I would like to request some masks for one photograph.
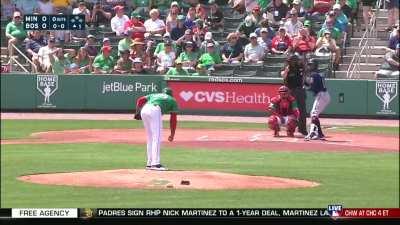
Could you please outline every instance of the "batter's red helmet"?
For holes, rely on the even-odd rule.
[[[288,92],[289,91],[288,87],[284,86],[282,86],[277,90],[281,93],[282,92]]]

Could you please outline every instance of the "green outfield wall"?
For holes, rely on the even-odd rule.
[[[134,103],[138,97],[160,91],[167,86],[172,88],[181,110],[185,114],[230,115],[252,115],[259,116],[266,115],[265,110],[270,100],[276,93],[277,88],[282,84],[282,79],[276,78],[211,77],[168,77],[156,75],[130,75],[126,76],[114,75],[23,75],[7,74],[1,76],[1,111],[23,110],[36,111],[48,110],[61,111],[69,110],[80,111],[133,111],[135,107]],[[399,81],[369,80],[348,80],[328,79],[327,84],[331,97],[331,102],[323,114],[327,115],[350,116],[362,116],[398,118],[399,114],[399,98],[398,93]],[[314,97],[308,92],[307,99],[307,111],[311,109]]]

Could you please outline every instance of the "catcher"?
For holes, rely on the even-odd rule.
[[[289,89],[285,86],[281,86],[279,89],[279,95],[271,99],[268,112],[272,115],[268,118],[268,127],[274,131],[274,137],[279,137],[280,126],[286,126],[287,136],[290,137],[294,137],[294,133],[297,126],[297,122],[300,116],[300,112],[297,106],[296,99],[289,94]]]

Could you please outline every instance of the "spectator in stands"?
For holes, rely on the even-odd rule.
[[[337,46],[335,41],[332,37],[331,39],[331,34],[329,30],[325,30],[323,36],[319,38],[318,39],[316,43],[316,48],[315,52],[316,56],[324,56],[327,54],[333,53],[335,54],[334,59],[334,69],[337,70],[339,65],[340,59],[341,54],[339,46]]]
[[[115,65],[113,73],[120,74],[127,74],[131,73],[132,69],[132,61],[129,56],[129,50],[123,50],[119,52],[120,56],[120,57],[117,61],[116,65]]]
[[[205,21],[207,17],[207,14],[205,8],[201,5],[203,4],[197,4],[196,9],[196,19],[202,19],[200,20]]]
[[[177,12],[177,14],[178,16],[181,12],[182,11],[180,6],[178,2],[176,1],[172,1],[174,2],[171,2],[170,6],[169,13],[172,11]]]
[[[392,29],[399,20],[399,0],[389,0],[387,8],[388,8],[388,27],[385,29],[388,31],[392,30]]]
[[[84,0],[80,0],[77,8],[74,8],[72,12],[73,15],[77,15],[81,14],[85,15],[85,20],[86,22],[90,21],[90,13],[89,9],[86,8],[86,4]]]
[[[114,60],[112,56],[111,57],[112,47],[107,45],[105,46],[103,46],[101,50],[102,50],[101,54],[100,54],[95,58],[93,63],[94,73],[104,74],[108,74],[111,73],[114,67]]]
[[[180,54],[178,58],[181,63],[182,65],[183,63],[183,68],[189,70],[194,70],[194,69],[197,64],[198,55],[196,51],[195,53],[193,50],[194,43],[190,41],[187,41],[185,45],[185,50]]]
[[[215,69],[214,66],[222,63],[222,60],[220,55],[215,52],[214,45],[213,43],[208,43],[207,46],[207,52],[201,55],[197,63],[203,65],[206,69],[210,70],[214,70]]]
[[[237,30],[241,35],[241,37],[246,38],[248,38],[251,33],[255,32],[257,26],[253,21],[251,17],[252,16],[246,16],[245,21],[241,23],[240,24]],[[276,0],[279,1],[281,0]]]
[[[361,0],[362,4],[362,10],[363,16],[364,28],[362,29],[363,31],[368,28],[371,16],[372,16],[372,9],[375,5],[376,4],[376,0]]]
[[[14,50],[12,46],[12,45],[16,45],[16,46],[22,43],[25,39],[27,35],[26,31],[23,26],[21,13],[19,11],[15,11],[13,14],[13,20],[6,25],[5,33],[7,38],[8,38],[8,51],[10,56],[13,56]]]
[[[111,10],[109,7],[103,6],[102,1],[97,1],[94,6],[91,14],[91,21],[95,27],[99,27],[100,23],[101,25],[108,24],[112,16]]]
[[[130,47],[131,47],[130,57],[131,59],[140,58],[147,66],[150,62],[149,61],[151,60],[146,53],[144,47],[145,47],[145,43],[139,40],[141,39],[137,38],[131,43]]]
[[[179,59],[181,58],[179,58],[175,60],[175,67],[171,67],[166,74],[167,75],[173,75],[171,76],[178,75],[190,75],[188,71],[184,68],[181,66],[183,65],[181,60]]]
[[[224,31],[223,30],[224,22],[224,17],[222,12],[219,8],[215,1],[216,0],[210,0],[209,2],[210,6],[210,10],[206,19],[206,25],[212,29],[210,30],[214,30],[220,32]]]
[[[394,50],[395,50],[395,49],[397,45],[398,43],[399,45],[400,39],[400,32],[399,25],[397,25],[395,29],[391,32],[389,39],[389,43],[388,48]]]
[[[157,70],[155,70],[161,74],[165,74],[168,70],[169,67],[173,66],[174,62],[176,57],[172,47],[172,43],[171,41],[167,41],[165,44],[165,48],[163,52],[162,50],[157,56]]]
[[[126,30],[128,31],[123,32],[123,39],[120,40],[118,44],[118,51],[119,53],[124,51],[127,50],[129,51],[131,47],[132,41],[131,37],[132,35],[132,31],[130,30]]]
[[[121,36],[123,34],[125,26],[125,23],[129,21],[129,19],[127,15],[124,15],[124,7],[118,5],[114,7],[116,14],[111,20],[111,30],[116,33],[117,36]]]
[[[62,75],[62,74],[66,74],[70,72],[70,68],[71,62],[65,58],[62,48],[57,48],[57,50],[50,53],[49,55],[49,59],[52,65],[52,70],[53,74]]]
[[[53,14],[55,10],[54,11],[54,7],[51,1],[49,0],[41,0],[37,3],[39,8],[38,11],[41,14],[49,15],[47,14]]]
[[[341,33],[339,29],[335,27],[334,26],[335,20],[333,17],[329,17],[329,15],[324,25],[318,33],[318,37],[322,37],[325,32],[325,30],[329,30],[331,33],[332,38],[335,39],[336,42],[339,46],[341,42]]]
[[[16,9],[14,2],[11,2],[11,0],[1,0],[1,20],[3,21],[7,21],[12,20],[13,16],[13,12],[17,10]]]
[[[352,21],[353,17],[353,9],[348,5],[348,1],[346,0],[339,0],[340,7],[341,11],[345,14],[349,21]]]
[[[238,35],[235,33],[229,33],[227,37],[227,42],[223,47],[221,53],[222,51],[222,58],[224,63],[232,64],[233,63],[240,63],[243,57],[243,51],[244,51],[242,46],[238,41]]]
[[[76,66],[78,69],[78,73],[83,74],[90,74],[92,71],[93,70],[92,65],[92,60],[89,55],[88,52],[85,47],[80,47],[82,48],[79,48],[77,55],[74,59],[73,61]]]
[[[346,32],[349,21],[346,15],[341,11],[341,7],[340,4],[336,4],[333,6],[333,10],[335,17],[336,21],[335,23],[335,27],[336,27],[342,32]]]
[[[106,37],[104,38],[103,39],[102,43],[104,48],[104,46],[107,46],[111,47],[111,52],[110,56],[112,56],[113,60],[117,60],[118,58],[118,48],[112,48],[110,39]],[[115,64],[115,61],[114,62]]]
[[[289,17],[290,19],[285,22],[284,25],[286,29],[288,36],[289,34],[292,38],[293,37],[297,35],[299,31],[303,26],[302,22],[299,21],[298,18],[297,10],[293,8],[292,8],[289,13]]]
[[[52,0],[53,6],[54,6],[54,10],[56,13],[71,14],[72,8],[72,0]]]
[[[124,28],[125,32],[127,31],[131,31],[131,38],[133,39],[140,38],[142,41],[144,38],[144,34],[146,31],[146,30],[143,23],[139,20],[139,14],[135,11],[131,13],[131,19],[125,23]]]
[[[56,50],[57,52],[57,48],[55,46],[55,39],[54,37],[50,37],[46,46],[41,47],[38,52],[38,57],[41,69],[46,73],[50,73],[51,71],[51,64],[50,60],[49,55],[55,53]]]
[[[256,6],[252,9],[250,17],[252,18],[254,24],[259,25],[260,23],[263,19],[263,14],[259,6],[258,5]]]
[[[177,27],[178,22],[177,17],[179,12],[174,8],[172,11],[171,9],[166,19],[166,32],[171,33],[174,28]]]
[[[98,51],[96,45],[96,37],[93,35],[88,35],[84,47],[88,53],[89,56],[93,58],[97,56],[98,55]]]
[[[14,0],[12,1],[15,5],[16,11],[18,11],[23,15],[37,13],[39,10],[38,1],[26,0]],[[54,1],[53,4],[54,6]],[[2,5],[1,7],[3,7]]]
[[[270,52],[272,40],[269,37],[268,33],[268,29],[266,28],[262,28],[260,32],[261,34],[261,35],[257,40],[259,45],[263,48],[264,52],[264,55],[268,54]]]
[[[184,24],[187,30],[188,29],[192,29],[195,24],[196,16],[196,8],[194,7],[190,7],[192,8],[189,8]]]
[[[35,67],[40,68],[40,65],[38,53],[40,48],[46,46],[46,43],[40,31],[32,31],[28,33],[28,36],[25,40],[25,49],[28,57],[32,59],[32,62],[37,66]]]
[[[292,44],[292,48],[295,53],[299,53],[299,55],[305,55],[314,51],[316,43],[316,41],[314,37],[310,36],[307,30],[307,29],[303,28],[300,28],[298,35],[293,39]]]
[[[312,30],[311,21],[309,20],[305,20],[303,26],[308,32],[310,35],[310,36],[314,36],[312,37],[317,38],[317,35],[313,29]]]
[[[172,40],[176,41],[177,40],[183,36],[185,32],[186,28],[184,24],[185,18],[183,15],[178,15],[177,18],[177,25],[176,27],[172,29],[171,34],[170,32]]]
[[[134,9],[132,13],[134,13],[143,17],[144,17],[149,14],[149,10],[151,6],[151,0],[132,0],[132,5],[133,9]]]
[[[311,14],[315,16],[319,15],[323,15],[327,13],[332,7],[335,2],[335,0],[314,0],[314,4],[311,10],[310,9],[310,14]]]
[[[257,37],[258,36],[254,33],[251,33],[250,36],[250,42],[249,44],[245,46],[244,53],[245,60],[243,61],[246,63],[254,64],[257,63],[262,63],[265,51],[263,47],[262,46],[258,44]]]
[[[136,58],[134,59],[133,60],[133,66],[132,73],[134,74],[138,74],[142,75],[150,73],[145,69],[142,61],[141,58]]]
[[[176,44],[179,48],[179,52],[183,51],[185,48],[186,43],[190,41],[191,42],[193,42],[193,51],[197,51],[201,44],[201,41],[198,35],[199,34],[194,34],[192,30],[187,29],[185,32],[184,36],[183,36],[176,41]]]
[[[258,27],[255,31],[255,33],[259,36],[261,36],[261,29],[266,28],[268,31],[268,38],[271,39],[275,36],[275,31],[270,25],[268,19],[263,19],[260,23],[260,27]]]
[[[399,78],[399,73],[400,65],[399,67],[400,57],[400,44],[398,44],[397,43],[395,51],[391,50],[386,53],[385,57],[385,61],[381,66],[378,72],[377,73],[377,78],[393,78],[398,80]]]
[[[199,47],[201,43],[201,40],[205,40],[204,39],[205,34],[208,32],[208,27],[204,25],[204,21],[200,19],[198,19],[195,21],[195,25],[192,30],[194,34],[194,36],[198,38],[199,40]]]
[[[208,76],[207,70],[206,66],[205,66],[202,64],[198,64],[196,67],[196,73],[193,73],[192,76]]]
[[[156,47],[154,52],[154,56],[157,56],[160,52],[164,51],[165,47],[165,43],[167,42],[171,42],[172,44],[173,51],[177,52],[177,46],[176,42],[174,42],[172,41],[169,33],[165,33],[163,36],[163,42],[158,43]]]
[[[287,54],[291,51],[292,41],[290,37],[286,33],[286,28],[284,27],[280,27],[278,31],[278,34],[272,39],[271,44],[271,52],[275,54]]]
[[[200,53],[202,54],[206,52],[207,52],[207,45],[208,43],[212,43],[214,44],[214,48],[217,54],[221,55],[221,48],[219,43],[213,39],[213,36],[211,32],[207,32],[204,37],[204,41],[201,43],[200,48]]]
[[[298,19],[299,21],[303,22],[305,19],[307,11],[305,10],[301,1],[299,0],[293,0],[291,7],[295,9],[297,13]],[[290,14],[290,11],[289,12]]]
[[[272,0],[268,6],[267,9],[267,11],[270,16],[269,18],[273,26],[278,26],[280,21],[286,17],[287,13],[289,10],[288,6],[281,1],[283,0]]]
[[[161,20],[159,18],[159,11],[156,9],[151,9],[149,15],[150,15],[150,19],[146,20],[144,24],[145,28],[146,28],[146,32],[150,33],[152,36],[157,34],[159,35],[163,35],[165,32],[165,23]]]

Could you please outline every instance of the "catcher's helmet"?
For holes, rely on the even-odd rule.
[[[317,71],[318,69],[318,63],[316,59],[314,58],[310,59],[310,61],[309,59],[308,64],[310,71]]]
[[[167,94],[168,95],[172,96],[172,89],[168,87],[167,87],[163,89],[163,93]]]
[[[289,91],[288,87],[284,86],[282,86],[277,90],[281,93],[285,93]]]

